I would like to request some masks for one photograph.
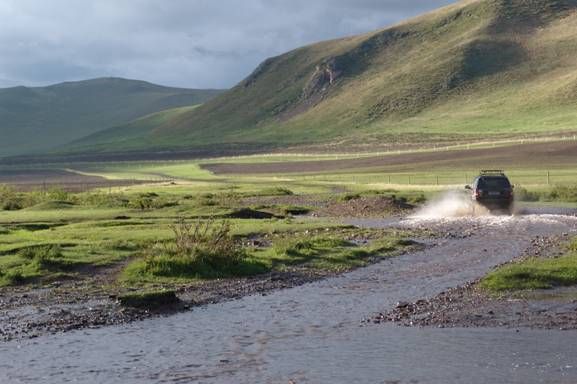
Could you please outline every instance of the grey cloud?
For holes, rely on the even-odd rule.
[[[142,79],[162,84],[202,88],[230,87],[247,75],[263,59],[312,42],[365,32],[386,26],[418,14],[453,2],[453,0],[290,0],[134,0],[128,1],[106,0],[1,0],[0,5],[0,86],[19,84],[35,85],[100,76],[117,76]]]

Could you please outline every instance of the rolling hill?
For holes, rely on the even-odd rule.
[[[266,60],[249,76],[233,88],[195,109],[181,109],[152,116],[83,139],[68,148],[72,151],[110,151],[185,148],[276,148],[289,146],[334,145],[347,148],[409,143],[431,143],[525,134],[547,134],[577,130],[577,0],[465,0],[403,23],[363,35],[313,44]]]
[[[0,89],[0,157],[11,155],[46,151],[74,140],[113,126],[130,122],[136,118],[169,108],[203,103],[222,91],[216,90],[197,90],[165,87],[141,81],[113,78],[101,78],[83,81],[63,83],[45,87],[17,87]]]

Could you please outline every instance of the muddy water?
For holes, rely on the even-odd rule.
[[[0,382],[13,383],[28,382],[177,383],[196,382],[219,383],[343,383],[496,383],[577,383],[577,332],[503,329],[424,329],[362,324],[361,319],[392,307],[396,302],[432,296],[445,289],[479,277],[493,266],[508,260],[523,252],[535,236],[574,232],[577,227],[577,218],[563,215],[533,214],[517,217],[490,217],[439,219],[413,218],[394,224],[407,227],[429,227],[447,233],[447,238],[436,241],[435,247],[379,263],[336,278],[262,296],[254,296],[227,303],[211,305],[171,317],[148,320],[126,326],[81,331],[0,345]],[[360,226],[376,227],[392,225],[383,221],[361,220],[354,223]]]

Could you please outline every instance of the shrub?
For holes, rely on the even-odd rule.
[[[144,258],[128,268],[126,275],[144,275],[160,277],[187,278],[194,278],[215,277],[231,275],[244,275],[257,273],[262,271],[262,265],[247,260],[247,254],[241,243],[235,240],[231,234],[230,224],[226,221],[217,221],[212,220],[197,220],[190,223],[183,219],[171,226],[174,236],[169,242],[157,243],[149,247]]]
[[[213,219],[203,221],[199,220],[192,223],[188,223],[183,219],[176,224],[171,226],[174,236],[174,242],[176,253],[183,256],[191,257],[203,263],[208,264],[215,268],[228,267],[238,264],[247,256],[241,244],[234,239],[231,234],[231,227],[228,221],[215,222]]]
[[[46,199],[49,200],[66,201],[70,201],[71,197],[70,193],[65,191],[61,188],[57,187],[54,187],[49,189],[46,193]]]
[[[17,200],[11,200],[7,201],[4,201],[2,204],[2,210],[9,211],[19,210],[23,208],[23,206],[21,202]]]
[[[18,210],[23,208],[22,200],[21,197],[12,187],[4,185],[0,185],[0,208],[3,210]]]

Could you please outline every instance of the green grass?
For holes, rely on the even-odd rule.
[[[369,189],[414,189],[428,190],[443,189],[447,186],[463,186],[470,183],[479,171],[478,167],[472,168],[470,164],[475,158],[465,164],[445,160],[414,164],[406,163],[399,165],[387,166],[385,161],[370,168],[349,168],[330,170],[315,173],[306,171],[306,166],[301,172],[256,175],[246,174],[215,175],[201,168],[201,164],[230,163],[252,165],[271,160],[266,156],[245,156],[232,159],[186,160],[175,162],[166,162],[128,163],[84,165],[78,167],[92,174],[96,174],[114,179],[121,178],[147,180],[176,179],[178,185],[157,187],[149,185],[131,187],[132,192],[141,189],[145,191],[170,190],[180,194],[188,190],[195,192],[233,191],[243,193],[262,193],[268,184],[272,190],[277,189],[281,195],[283,188],[298,194],[325,193],[335,186],[345,186],[350,190],[365,191]],[[539,164],[530,163],[530,159],[519,159],[515,163],[505,162],[498,166],[504,168],[511,181],[517,186],[533,189],[567,185],[574,185],[577,181],[574,159],[569,156],[560,163],[551,163],[543,162]],[[360,156],[346,155],[334,155],[312,159],[331,162],[337,159],[355,159]],[[303,161],[302,157],[296,156],[282,157],[284,162],[297,163]],[[282,161],[276,158],[275,162]]]
[[[577,285],[577,255],[570,255],[555,259],[530,259],[521,263],[505,266],[487,276],[481,283],[482,287],[494,292],[533,289],[545,289],[560,286],[564,286]]]
[[[246,255],[238,263],[216,266],[201,262],[189,257],[184,257],[168,253],[163,253],[153,258],[147,257],[135,260],[125,268],[121,276],[121,281],[125,284],[133,285],[146,284],[177,284],[207,279],[249,276],[260,274],[271,271],[284,271],[291,268],[307,268],[325,271],[341,272],[366,265],[371,258],[380,258],[389,257],[395,253],[412,244],[402,239],[399,234],[382,235],[378,240],[373,240],[369,244],[360,246],[342,237],[342,233],[315,235],[297,235],[286,233],[277,238],[269,248],[248,250]]]
[[[567,254],[561,257],[555,258],[532,258],[500,267],[486,276],[480,283],[481,287],[492,292],[515,291],[537,289],[547,289],[562,286],[568,286],[577,285],[577,241],[573,241]]]
[[[293,238],[282,238],[275,242],[272,248],[258,252],[255,254],[273,269],[283,270],[292,266],[301,265],[323,270],[341,271],[366,265],[370,257],[387,257],[409,244],[395,235],[386,235],[377,240],[371,241],[368,245],[360,246],[337,235],[318,235],[309,237]]]
[[[181,217],[202,218],[220,215],[224,217],[239,209],[241,199],[248,196],[271,195],[286,195],[293,192],[283,187],[274,188],[268,184],[242,188],[246,192],[238,192],[229,185],[208,193],[206,189],[158,187],[145,193],[142,186],[119,193],[108,194],[95,192],[66,195],[67,201],[49,200],[49,195],[42,195],[43,201],[28,208],[8,211],[0,211],[0,270],[2,274],[0,285],[34,282],[55,279],[65,276],[81,277],[83,267],[106,267],[125,262],[130,258],[140,254],[152,244],[169,240],[172,234],[170,226]],[[248,236],[252,234],[286,232],[302,229],[328,228],[339,225],[322,220],[312,221],[288,220],[272,218],[263,220],[230,219],[234,236]],[[46,249],[57,246],[61,253],[62,268],[41,268],[34,258],[21,257],[21,253],[34,249]],[[143,198],[146,204],[141,206]],[[36,196],[36,191],[29,194]],[[280,208],[272,208],[281,212]]]
[[[35,203],[26,208],[0,212],[0,285],[39,283],[65,278],[86,278],[89,270],[126,266],[118,283],[123,287],[160,284],[171,286],[207,279],[252,275],[268,271],[301,268],[340,271],[364,265],[372,258],[389,255],[405,246],[402,234],[362,234],[359,229],[347,231],[330,219],[293,218],[292,215],[315,211],[314,199],[350,200],[365,196],[384,195],[419,204],[444,186],[431,185],[430,189],[424,188],[422,180],[417,184],[397,186],[386,184],[386,174],[360,170],[354,174],[337,172],[320,175],[296,174],[286,178],[280,174],[276,180],[268,176],[237,175],[230,177],[207,175],[196,178],[199,161],[175,162],[96,164],[90,166],[90,172],[140,172],[153,172],[162,177],[171,177],[161,172],[190,172],[190,179],[173,184],[141,185],[75,194],[55,190],[49,193],[32,192],[21,196],[22,200]],[[228,217],[231,225],[231,234],[236,240],[265,239],[269,246],[246,250],[246,256],[239,264],[222,267],[176,257],[169,252],[156,254],[152,263],[146,264],[147,251],[156,245],[169,243],[174,236],[170,226],[182,218],[189,220],[223,219]],[[540,199],[545,196],[574,201],[575,189],[568,184],[559,187],[542,185],[527,187],[527,191],[538,195]],[[273,217],[262,219],[231,218],[244,209],[272,213]],[[27,251],[58,248],[60,257],[22,257]],[[522,178],[529,181],[532,170],[515,170],[510,173],[514,182]],[[464,185],[463,171],[446,170],[445,177],[454,179]],[[358,244],[353,241],[355,234],[372,240],[367,244]],[[432,176],[423,169],[411,174],[425,179]],[[568,169],[559,173],[569,184],[572,172]],[[294,198],[297,204],[287,204],[285,200]],[[301,207],[300,195],[307,195]],[[314,200],[310,207],[306,202],[309,197]]]
[[[41,277],[60,278],[67,276],[67,273],[85,264],[87,260],[79,260],[65,256],[60,246],[55,244],[50,245],[34,245],[20,249],[17,254],[8,260],[4,260],[0,268],[0,286],[5,285],[14,285],[23,284]]]
[[[292,216],[310,212],[315,208],[271,202],[262,207],[253,207],[254,203],[245,203],[243,199],[276,198],[297,198],[301,194],[311,194],[321,200],[335,197],[333,193],[334,185],[314,182],[284,181],[273,182],[248,176],[231,179],[215,178],[209,182],[202,180],[189,180],[179,185],[140,185],[104,192],[68,193],[58,190],[49,193],[4,191],[9,195],[15,194],[29,206],[18,210],[0,211],[0,285],[39,283],[66,278],[83,278],[95,268],[108,268],[129,263],[118,282],[123,286],[142,285],[159,283],[176,284],[210,278],[252,275],[303,264],[310,268],[340,270],[362,265],[377,251],[371,247],[354,245],[344,238],[317,238],[313,241],[303,234],[308,231],[329,234],[340,229],[340,224],[329,219],[300,219]],[[201,220],[229,217],[231,235],[236,239],[271,236],[289,241],[296,238],[305,243],[297,246],[302,254],[298,255],[279,251],[279,246],[263,249],[248,249],[241,262],[228,266],[175,257],[169,252],[156,254],[146,263],[147,251],[156,245],[170,242],[174,235],[171,225],[183,218],[190,220]],[[230,218],[255,211],[273,214],[268,218]],[[187,162],[173,169],[174,164],[145,164],[150,169],[167,166],[171,172],[175,169],[190,169]],[[58,256],[33,256],[52,249],[58,249]],[[124,169],[137,168],[137,164],[125,164]],[[118,166],[104,165],[107,171]],[[95,165],[91,171],[99,171]]]

